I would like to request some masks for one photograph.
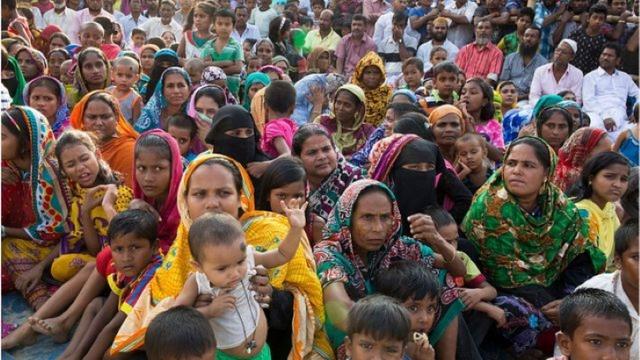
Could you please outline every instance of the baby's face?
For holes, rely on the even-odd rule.
[[[244,279],[248,271],[246,259],[246,246],[243,238],[239,238],[229,245],[206,245],[202,247],[197,266],[199,271],[203,272],[207,277],[212,285],[218,288],[234,288],[238,283]]]

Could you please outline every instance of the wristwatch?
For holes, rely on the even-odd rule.
[[[398,41],[399,44],[403,44],[404,42],[402,38]]]

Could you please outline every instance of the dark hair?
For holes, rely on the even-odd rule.
[[[159,136],[154,134],[149,134],[141,137],[136,141],[134,152],[134,157],[137,159],[144,148],[145,149],[153,148],[155,153],[167,160],[172,161],[172,156],[171,149],[168,144],[166,140]],[[183,114],[173,115],[172,118],[180,115],[187,116]]]
[[[311,17],[307,16],[299,16],[298,22],[300,25],[301,26],[309,26],[309,27],[313,26],[313,20]]]
[[[174,1],[170,0],[161,0],[158,7],[159,8],[163,5],[168,5],[172,7],[175,11],[175,8],[176,6]]]
[[[155,215],[148,211],[140,209],[135,209],[131,210],[126,210],[117,214],[110,222],[107,233],[109,240],[109,244],[115,238],[129,234],[132,234],[138,237],[149,241],[152,246],[156,243],[158,222]]]
[[[243,10],[243,9],[248,11],[248,7],[245,5],[240,5],[236,6],[234,10],[234,14],[239,10]]]
[[[224,8],[219,10],[215,13],[215,19],[220,18],[230,18],[232,22],[232,23],[235,27],[236,19],[234,12]]]
[[[428,119],[426,116],[418,112],[409,112],[397,118],[393,128],[393,133],[400,134],[414,134],[419,136],[425,140],[432,142],[436,142],[430,129]]]
[[[157,360],[180,359],[191,357],[200,357],[217,346],[213,330],[207,319],[198,311],[192,307],[184,306],[177,306],[161,313],[153,319],[149,325],[144,338],[147,358]]]
[[[36,88],[42,87],[46,88],[52,92],[59,101],[61,100],[64,94],[61,92],[61,88],[54,80],[49,77],[41,77],[34,80],[29,83],[29,93],[26,95],[30,97],[32,91]],[[25,99],[24,98],[25,102],[30,102],[29,99]]]
[[[276,80],[271,82],[269,86],[266,88],[264,97],[265,103],[267,107],[279,113],[286,113],[294,108],[296,97],[296,90],[289,82],[281,80]]]
[[[481,78],[474,78],[467,80],[467,83],[474,83],[479,86],[483,94],[483,98],[487,100],[487,103],[481,108],[480,115],[480,121],[488,121],[493,119],[495,112],[495,108],[493,102],[493,90],[487,82]]]
[[[98,149],[97,148],[92,134],[78,130],[66,130],[57,140],[55,148],[55,154],[59,164],[60,164],[60,172],[64,177],[65,175],[63,171],[63,162],[61,158],[62,153],[66,148],[79,145],[84,146],[92,153],[97,154]],[[116,174],[112,171],[107,163],[103,160],[98,158],[99,170],[95,181],[95,185],[114,184],[119,184],[122,182]],[[101,101],[103,99],[95,98]]]
[[[220,245],[229,246],[239,239],[243,239],[242,245],[244,245],[244,233],[238,220],[226,213],[207,213],[195,219],[189,230],[189,249],[195,261],[201,261],[204,246],[209,245],[217,246]]]
[[[420,72],[424,72],[424,64],[422,60],[420,58],[416,57],[411,57],[407,59],[402,63],[402,70],[404,71],[408,66],[413,65],[417,67]]]
[[[456,222],[452,215],[445,209],[439,206],[430,206],[424,210],[424,214],[429,215],[434,223],[435,227],[439,229],[447,225],[456,224]]]
[[[441,290],[439,282],[433,273],[420,263],[406,260],[402,260],[391,264],[388,269],[381,271],[377,274],[375,279],[376,289],[380,294],[392,297],[402,302],[404,302],[410,299],[419,300],[426,298],[438,298]]]
[[[291,29],[291,21],[285,17],[281,16],[275,17],[277,18],[272,19],[269,25],[268,37],[274,45],[274,50],[278,43],[282,41],[281,36],[282,33]]]
[[[576,329],[581,326],[583,321],[589,317],[594,317],[605,318],[609,320],[620,320],[626,323],[629,327],[629,334],[631,334],[632,328],[631,318],[627,309],[623,302],[612,293],[600,289],[592,288],[582,288],[567,296],[561,302],[559,311],[560,323],[560,329],[567,336],[572,337]]]
[[[541,28],[538,27],[534,25],[532,25],[528,26],[525,30],[525,31],[530,29],[533,30],[537,31],[538,32],[538,36],[540,39],[541,35]]]
[[[1,118],[3,126],[8,129],[10,133],[18,138],[18,149],[21,158],[25,158],[30,154],[31,142],[29,127],[27,123],[28,119],[21,109],[17,107],[11,107],[7,110],[2,112]],[[11,120],[15,120],[15,122]]]
[[[615,233],[614,239],[615,245],[615,254],[621,257],[624,252],[629,249],[632,243],[636,243],[639,235],[639,226],[637,222],[631,222],[625,224],[617,229]]]
[[[311,137],[316,135],[323,136],[330,140],[333,146],[333,141],[331,137],[323,127],[317,124],[310,123],[300,126],[294,135],[292,142],[292,154],[299,157],[301,155],[304,142]]]
[[[60,38],[66,44],[64,45],[68,45],[70,44],[70,40],[67,35],[61,32],[57,32],[57,33],[52,34],[50,38],[49,39],[49,44],[53,39],[58,38]]]
[[[349,312],[347,322],[347,333],[350,338],[355,334],[365,334],[372,337],[376,340],[390,339],[407,343],[411,330],[411,323],[410,316],[407,310],[394,299],[390,297],[382,295],[372,295],[360,300],[353,306]]]
[[[569,90],[564,90],[560,92],[557,95],[564,98],[564,96],[565,96],[570,93],[571,94],[576,95],[573,91]]]
[[[548,121],[549,121],[552,116],[556,114],[560,114],[564,119],[567,124],[569,130],[568,134],[571,135],[573,131],[573,118],[569,111],[565,109],[558,107],[550,107],[544,109],[538,116],[536,120],[536,128],[538,136],[542,135],[541,134],[542,126]]]
[[[520,9],[518,14],[518,18],[525,17],[529,17],[532,23],[535,16],[534,10],[528,7],[525,7]]]
[[[479,27],[480,24],[484,23],[488,23],[493,30],[494,26],[489,19],[484,18],[480,18],[477,23],[474,25],[474,29]]]
[[[589,10],[589,17],[590,17],[594,14],[601,14],[605,16],[605,18],[606,18],[608,10],[606,6],[606,5],[598,3],[592,5]]]
[[[504,161],[505,163],[510,153],[516,146],[521,145],[527,145],[533,148],[536,158],[542,165],[544,169],[548,171],[551,165],[550,155],[549,149],[542,139],[531,137],[525,137],[523,138],[519,138],[512,142],[508,148],[504,156]]]
[[[186,114],[179,113],[170,117],[167,122],[167,128],[173,126],[177,128],[189,130],[189,135],[190,139],[194,139],[197,134],[198,129],[193,118],[192,118]]]
[[[144,35],[145,38],[145,40],[147,35],[145,31],[139,28],[134,28],[133,30],[132,28],[131,37],[133,37],[135,35]]]
[[[632,222],[637,223],[639,215],[639,186],[640,168],[634,166],[630,171],[627,189],[625,193],[622,197],[620,201],[625,213],[625,215],[628,219],[627,222]]]
[[[406,24],[408,20],[408,17],[406,13],[402,11],[397,11],[393,13],[392,22],[392,24]]]
[[[65,49],[61,48],[57,48],[50,50],[48,54],[47,55],[47,60],[49,60],[52,55],[56,53],[60,53],[63,57],[65,60],[69,60],[71,58],[69,54]]]
[[[15,10],[17,6],[17,1],[15,0],[8,0],[2,2],[2,7],[6,7],[5,6],[11,11]]]
[[[214,100],[218,106],[220,108],[226,105],[227,101],[225,93],[223,89],[218,86],[214,85],[209,85],[199,90],[195,93],[194,104],[202,97],[206,97],[210,98]]]
[[[461,72],[459,68],[455,63],[448,61],[444,61],[434,66],[432,69],[433,77],[435,81],[440,73],[451,73],[456,74],[456,76]]]
[[[615,51],[616,57],[616,58],[620,58],[622,54],[622,48],[618,43],[612,42],[608,42],[604,45],[603,49],[611,49]]]
[[[369,194],[376,193],[384,195],[389,201],[391,204],[393,201],[388,192],[383,188],[379,186],[369,186],[360,191],[359,195],[358,196],[353,205],[352,212],[355,213],[358,208],[360,200],[365,196]]]
[[[292,157],[279,157],[271,162],[265,171],[261,178],[260,187],[256,195],[256,209],[267,211],[272,211],[269,199],[272,190],[288,185],[295,182],[301,182],[306,183],[306,172],[300,160]]]
[[[415,105],[410,103],[391,103],[387,106],[387,110],[391,109],[396,117],[399,117],[409,113],[414,112],[419,113],[420,109]]]
[[[601,171],[606,169],[613,165],[623,165],[629,167],[629,162],[624,156],[617,152],[607,151],[598,154],[594,156],[585,163],[581,173],[580,184],[581,193],[578,197],[577,201],[590,198],[592,197],[593,193],[591,182],[596,175]]]
[[[352,18],[352,22],[355,21],[360,21],[364,23],[364,25],[367,25],[368,21],[367,17],[362,14],[357,13],[359,14],[354,14]]]
[[[216,7],[211,3],[206,1],[202,1],[197,3],[189,12],[187,16],[183,30],[185,32],[193,29],[194,23],[194,13],[196,8],[202,11],[208,15],[212,21],[215,17],[216,13]]]
[[[151,37],[146,40],[145,43],[148,44],[156,45],[159,49],[162,49],[167,47],[166,44],[162,38],[158,37]],[[156,68],[155,64],[154,67],[155,68]],[[153,91],[150,92],[153,93]]]
[[[326,8],[326,5],[324,0],[312,0],[311,2],[311,6],[318,4],[318,5],[322,5],[323,9]]]
[[[108,18],[102,16],[98,16],[93,19],[93,21],[101,25],[104,31],[105,38],[106,37],[114,34],[114,29],[113,22]]]
[[[223,158],[213,158],[203,162],[199,167],[219,165],[229,171],[233,177],[235,190],[236,190],[239,197],[241,193],[243,186],[243,179],[241,174],[237,167],[232,163],[230,161]],[[189,185],[185,187],[185,192],[189,190],[190,184],[186,184]]]

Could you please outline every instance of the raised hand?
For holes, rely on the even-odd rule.
[[[288,205],[283,201],[281,199],[281,206],[287,217],[292,228],[303,228],[306,224],[306,216],[305,212],[308,204],[306,201],[302,204],[303,200],[292,199]]]

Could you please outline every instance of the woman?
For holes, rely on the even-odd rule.
[[[55,137],[58,138],[63,131],[69,126],[69,109],[64,86],[61,82],[54,78],[49,76],[43,76],[30,81],[24,89],[23,96],[25,104],[34,108],[42,113],[47,119]]]
[[[374,292],[372,282],[378,272],[387,268],[393,263],[402,260],[417,261],[438,275],[443,288],[440,300],[442,310],[440,318],[431,332],[429,339],[438,348],[447,344],[439,341],[451,323],[463,308],[452,285],[451,279],[444,270],[437,270],[435,266],[454,269],[465,268],[461,260],[455,256],[455,249],[439,236],[433,236],[434,230],[416,232],[413,238],[402,236],[401,216],[393,192],[382,183],[372,180],[360,180],[351,184],[340,197],[335,209],[331,212],[324,234],[324,240],[314,247],[318,275],[323,286],[325,304],[334,304],[331,312],[327,312],[327,331],[334,348],[338,348],[344,340],[346,328],[344,315],[355,302]],[[429,218],[422,214],[415,222],[431,223]],[[433,249],[414,239],[428,242],[441,256],[436,254]],[[450,263],[444,264],[443,256],[448,259],[453,259]],[[369,217],[377,218],[370,221]]]
[[[113,170],[120,173],[124,178],[124,182],[129,188],[133,187],[133,162],[135,142],[138,135],[120,112],[118,102],[112,95],[105,91],[95,91],[88,94],[74,107],[70,117],[70,123],[73,128],[94,133],[98,138],[98,146],[103,158]]]
[[[289,75],[289,71],[291,67],[289,60],[285,57],[281,55],[276,55],[278,56],[273,57],[271,65],[272,65],[280,69],[284,75],[288,77]]]
[[[469,240],[479,252],[481,269],[490,283],[496,287],[499,293],[519,296],[525,299],[557,325],[558,321],[558,307],[561,299],[594,274],[604,269],[605,257],[593,244],[596,233],[586,225],[575,206],[550,180],[556,166],[556,155],[549,145],[540,138],[524,137],[513,142],[506,151],[503,167],[497,170],[484,186],[477,192],[470,210],[461,227]]]
[[[227,76],[221,68],[214,66],[207,66],[202,73],[202,77],[201,82],[204,85],[208,84],[212,85],[216,85],[223,89],[224,89],[226,98],[227,99],[226,104],[237,104],[237,100],[229,90],[227,83]]]
[[[91,91],[104,90],[109,86],[111,78],[110,64],[102,51],[96,48],[89,47],[81,51],[78,56],[78,62],[74,77],[74,93],[70,95],[71,102],[70,107],[75,105],[86,95]]]
[[[331,65],[332,57],[331,52],[325,48],[319,46],[315,48],[311,51],[307,57],[308,67],[308,73],[326,74],[334,71]]]
[[[571,115],[573,119],[573,132],[580,128],[584,127],[589,126],[589,119],[587,115],[583,111],[581,105],[574,101],[570,100],[564,100],[557,104],[557,106],[568,111]]]
[[[341,86],[337,91],[333,103],[333,115],[322,115],[314,120],[314,122],[324,126],[331,135],[335,144],[342,154],[348,158],[362,147],[365,143],[370,135],[375,129],[373,125],[365,123],[366,105],[366,99],[364,91],[356,85],[352,84],[348,84]]]
[[[545,109],[556,106],[563,100],[560,96],[553,94],[549,94],[541,97],[535,105],[529,117],[525,118],[518,116],[512,120],[521,121],[512,124],[508,124],[508,128],[505,128],[505,133],[508,131],[512,133],[513,138],[525,136],[537,136],[536,127],[536,120]]]
[[[40,37],[42,41],[40,46],[37,49],[43,53],[47,54],[50,50],[51,39],[54,34],[63,33],[63,31],[58,25],[50,24],[43,28]]]
[[[536,132],[538,136],[547,142],[557,154],[560,148],[569,137],[573,131],[573,126],[574,122],[570,113],[566,110],[559,107],[549,107],[539,113],[536,118]]]
[[[585,163],[593,156],[604,151],[610,151],[612,144],[605,130],[593,128],[582,128],[575,131],[558,151],[559,163],[552,182],[563,191],[567,192],[571,187],[579,178]]]
[[[25,47],[23,47],[17,51],[15,57],[19,64],[26,81],[28,82],[37,77],[47,74],[48,66],[46,58],[43,53],[37,50]]]
[[[153,95],[143,108],[140,117],[135,123],[135,127],[136,131],[141,132],[158,128],[167,129],[167,122],[169,117],[183,111],[185,104],[189,98],[189,94],[191,86],[191,81],[189,75],[184,69],[177,67],[170,67],[163,72],[155,88]]]
[[[253,55],[257,56],[262,62],[262,64],[271,64],[275,52],[275,48],[273,42],[268,38],[264,38],[257,41],[253,46],[251,51]]]
[[[57,253],[56,246],[63,235],[69,231],[66,222],[70,197],[70,193],[65,181],[59,177],[58,165],[54,153],[55,139],[46,118],[38,112],[28,107],[14,107],[2,113],[2,258],[3,268],[32,308],[37,309],[43,304],[49,296],[47,287],[41,280],[42,275]]]
[[[23,105],[23,91],[26,84],[26,81],[17,60],[12,56],[8,56],[6,52],[3,51],[3,60],[7,59],[7,67],[2,69],[2,83],[7,89],[12,99],[12,105]]]
[[[311,121],[321,115],[328,113],[329,99],[334,98],[336,90],[346,83],[346,79],[343,75],[333,73],[329,74],[309,74],[294,84],[296,92],[296,101],[294,111],[291,117],[299,126]]]
[[[501,98],[501,106],[500,111],[503,116],[507,114],[507,112],[516,108],[517,108],[518,96],[518,91],[515,85],[512,81],[502,81],[496,89]]]
[[[358,63],[355,69],[351,82],[357,85],[364,90],[366,98],[366,106],[365,123],[371,124],[377,126],[383,121],[385,114],[386,108],[392,92],[391,86],[386,83],[386,74],[383,61],[377,53],[371,51],[364,56]]]
[[[445,159],[451,163],[455,163],[455,141],[466,132],[466,124],[462,113],[456,106],[445,104],[434,109],[429,116],[430,127],[436,143]]]
[[[203,85],[194,90],[190,97],[187,108],[187,115],[194,120],[198,130],[198,136],[192,140],[190,151],[197,155],[206,150],[205,139],[211,128],[211,123],[218,110],[227,104],[227,98],[224,89],[216,85]]]
[[[68,37],[62,32],[59,32],[52,34],[49,41],[49,45],[48,52],[55,49],[61,48],[63,49],[67,47],[71,43]]]
[[[192,162],[186,170],[179,188],[177,201],[181,220],[176,238],[161,267],[141,295],[134,309],[135,316],[129,316],[121,328],[112,348],[114,352],[132,351],[142,346],[144,332],[151,318],[165,309],[172,301],[168,300],[158,305],[161,300],[178,295],[189,274],[193,270],[188,243],[188,232],[194,218],[211,211],[221,211],[240,219],[245,230],[247,244],[268,249],[276,245],[277,237],[284,237],[289,227],[277,221],[277,215],[255,212],[254,206],[253,189],[248,174],[240,164],[222,155],[208,153],[202,155]],[[297,309],[291,325],[294,330],[292,339],[294,344],[291,350],[293,358],[303,358],[315,351],[324,358],[330,358],[331,353],[325,356],[317,351],[323,347],[321,328],[315,325],[310,310],[314,308],[314,313],[321,319],[322,304],[315,308],[311,304],[316,304],[321,293],[319,281],[309,274],[313,260],[299,250],[292,261],[284,267],[274,270],[271,275],[271,285],[275,288],[272,294],[274,304],[293,303]],[[278,306],[267,310],[270,334],[277,327],[277,322],[288,323],[292,317],[292,306]],[[262,295],[265,291],[259,291],[258,301],[264,302],[270,297]],[[230,192],[230,196],[218,198],[220,191]],[[255,280],[254,286],[264,289],[264,285]],[[283,282],[292,285],[283,291]],[[209,205],[214,201],[220,206],[213,208]],[[295,263],[301,265],[295,269],[291,265]],[[197,193],[204,193],[202,201]],[[275,345],[272,349],[283,350]]]
[[[242,99],[243,103],[243,107],[248,111],[252,110],[251,109],[251,103],[253,98],[258,91],[265,87],[269,85],[271,81],[269,77],[265,74],[261,72],[255,72],[248,75],[244,83],[244,90]],[[258,128],[261,129],[264,127],[264,123],[258,124]]]
[[[310,211],[326,222],[331,211],[335,206],[341,193],[354,181],[361,179],[366,176],[366,171],[349,163],[336,148],[332,138],[323,127],[315,124],[306,124],[299,128],[294,136],[292,146],[292,154],[301,159],[307,175],[309,194],[308,198]]]
[[[423,139],[416,135],[394,134],[381,140],[374,146],[370,155],[370,178],[386,183],[395,192],[403,221],[406,235],[409,232],[407,217],[414,214],[421,213],[426,209],[435,205],[445,206],[457,223],[461,223],[468,209],[471,202],[472,195],[465,186],[452,171],[446,168],[444,159],[436,145]]]
[[[170,49],[162,49],[155,52],[153,64],[153,68],[150,73],[146,88],[145,86],[140,92],[143,97],[144,102],[146,105],[154,94],[157,87],[157,83],[160,81],[165,70],[171,67],[179,67],[179,59],[177,53]],[[158,48],[147,47],[141,48],[141,62],[144,68],[145,61],[143,52],[157,49]]]

